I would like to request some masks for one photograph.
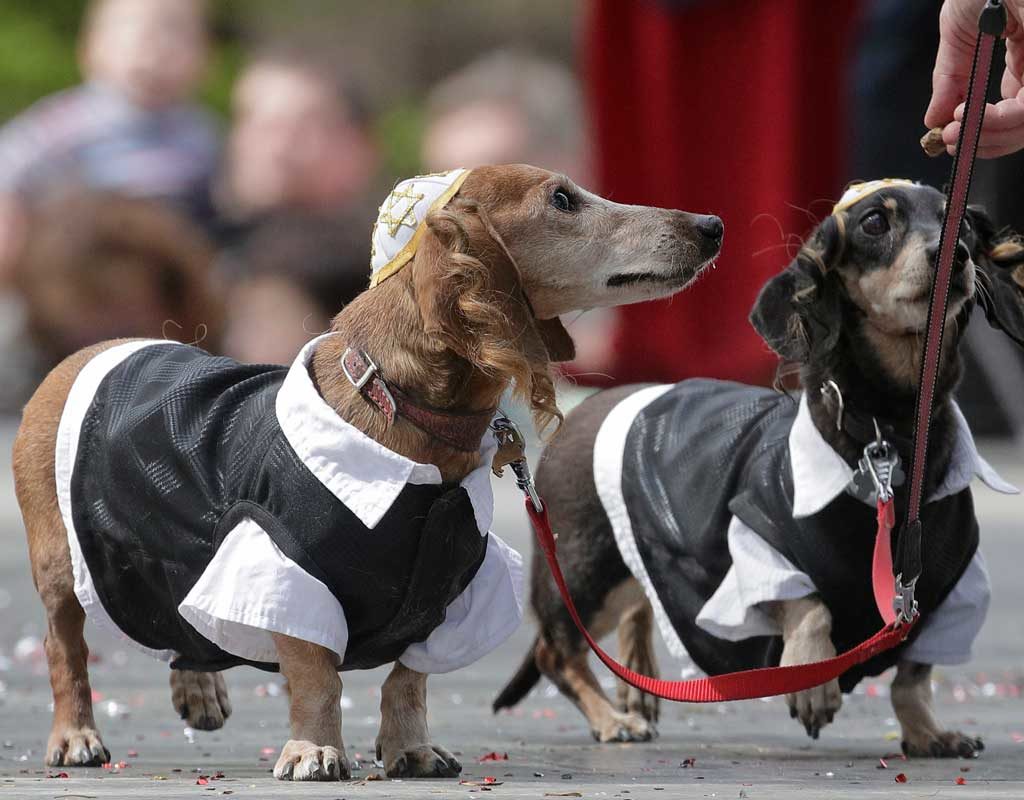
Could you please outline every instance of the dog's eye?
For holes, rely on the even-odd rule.
[[[560,211],[567,212],[571,211],[573,207],[572,199],[569,193],[563,188],[558,188],[551,194],[551,204]]]
[[[872,236],[879,236],[887,232],[890,228],[889,223],[885,215],[879,211],[873,211],[865,216],[860,223],[862,230],[866,233]]]

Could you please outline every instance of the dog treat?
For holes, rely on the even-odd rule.
[[[921,138],[920,143],[926,154],[930,157],[936,157],[946,152],[946,145],[943,140],[942,135],[943,128],[937,127],[931,129]]]

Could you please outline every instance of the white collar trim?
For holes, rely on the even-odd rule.
[[[323,399],[317,391],[309,374],[309,365],[318,344],[333,333],[328,333],[314,339],[304,346],[291,366],[276,398],[276,415],[285,437],[304,464],[331,493],[356,515],[369,528],[375,528],[407,484],[442,484],[440,470],[434,464],[420,464],[386,448],[340,417]],[[469,496],[480,533],[487,534],[493,521],[494,503],[490,480],[491,463],[497,446],[488,430],[482,439],[479,466],[461,481]]]
[[[793,517],[800,518],[811,516],[820,511],[842,493],[853,478],[854,472],[845,461],[826,441],[813,423],[804,393],[800,399],[799,410],[789,435],[789,447],[794,486]],[[1017,494],[1020,490],[1003,479],[979,453],[967,423],[957,404],[952,403],[956,433],[948,470],[942,482],[927,502],[933,502],[962,491],[977,477],[990,488],[1003,494]]]

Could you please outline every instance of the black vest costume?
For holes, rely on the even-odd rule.
[[[128,637],[151,649],[177,652],[172,668],[215,671],[243,663],[274,671],[278,665],[251,662],[226,652],[199,634],[176,610],[213,557],[226,534],[245,517],[253,518],[282,552],[328,587],[344,609],[350,637],[341,670],[370,668],[396,660],[410,644],[423,641],[445,618],[446,608],[470,583],[484,558],[488,538],[478,530],[468,492],[459,485],[407,485],[379,523],[371,531],[308,470],[287,441],[275,414],[275,400],[288,368],[242,364],[186,346],[171,343],[148,346],[125,358],[101,382],[83,422],[71,482],[72,511],[75,530],[98,596],[113,621]]]
[[[793,518],[793,482],[788,439],[799,405],[792,396],[734,383],[698,379],[680,382],[643,408],[630,426],[623,454],[622,489],[638,551],[665,612],[696,665],[710,675],[779,664],[782,648],[781,636],[760,636],[732,642],[714,637],[696,625],[696,616],[722,582],[732,564],[726,537],[731,517],[736,516],[811,579],[833,616],[832,641],[840,654],[875,634],[883,626],[872,593],[871,564],[877,524],[875,510],[844,492],[814,516]],[[969,488],[924,506],[922,520],[926,533],[923,575],[916,588],[923,620],[940,605],[958,581],[977,549],[979,532]],[[876,675],[896,663],[905,644],[846,672],[840,679],[841,690],[848,692],[865,676]],[[897,519],[901,519],[906,505],[905,486],[896,490]]]

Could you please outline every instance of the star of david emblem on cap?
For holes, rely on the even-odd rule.
[[[394,237],[403,225],[415,229],[418,224],[414,211],[416,204],[425,198],[425,193],[415,193],[411,184],[401,189],[393,191],[388,197],[380,211],[379,221],[387,227],[389,236]],[[408,201],[405,205],[401,205],[402,201]]]

